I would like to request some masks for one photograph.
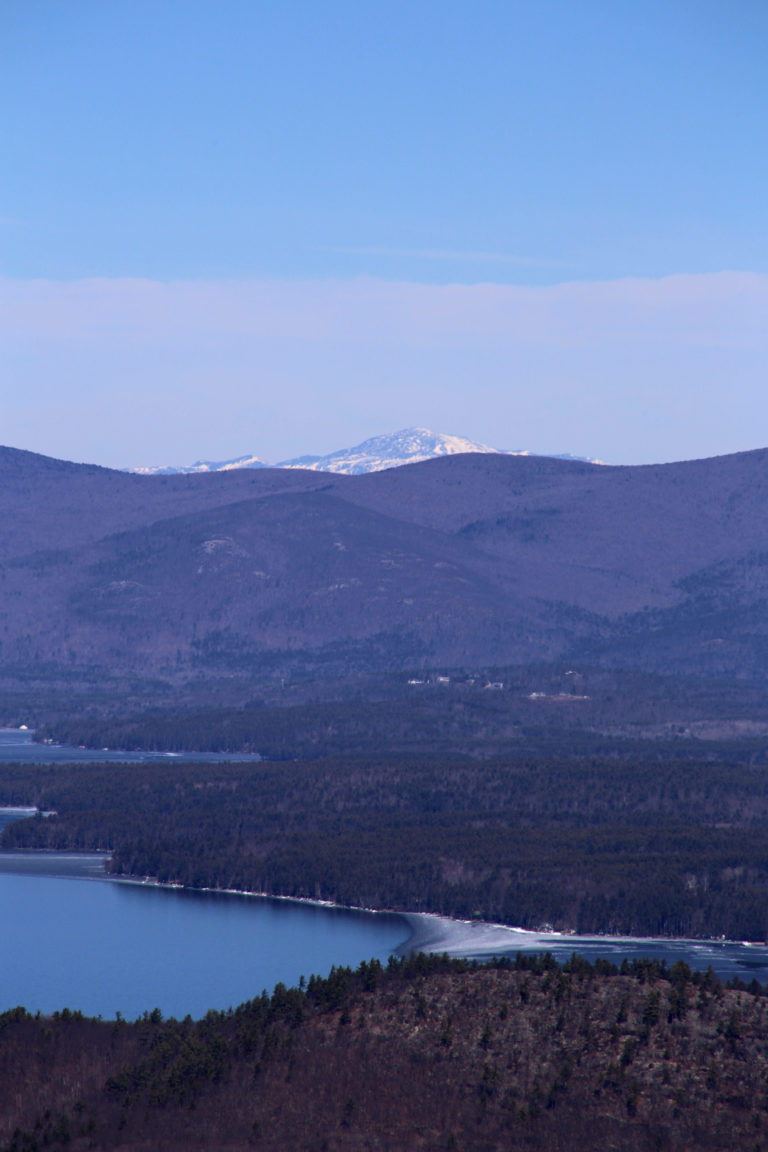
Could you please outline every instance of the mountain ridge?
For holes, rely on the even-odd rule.
[[[768,450],[665,465],[606,467],[542,457],[462,453],[362,475],[270,468],[164,476],[143,476],[1,449],[0,510],[5,530],[0,541],[0,681],[18,687],[31,677],[68,684],[125,676],[202,691],[214,680],[246,693],[250,685],[299,676],[315,680],[428,667],[483,667],[567,661],[679,674],[746,676],[768,681]]]
[[[255,455],[245,455],[224,461],[200,460],[191,465],[181,467],[166,465],[134,468],[129,471],[147,475],[170,475],[234,470],[242,468],[257,469],[272,467],[330,472],[351,475],[357,475],[450,455],[473,453],[528,456],[534,454],[527,451],[501,450],[465,438],[437,433],[425,428],[413,427],[390,434],[374,436],[350,448],[323,455],[303,455],[271,464]],[[591,463],[603,462],[560,453],[551,457],[557,459],[576,459]]]

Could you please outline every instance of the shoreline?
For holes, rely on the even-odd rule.
[[[120,764],[171,763],[175,762],[200,764],[211,763],[253,764],[264,762],[264,757],[258,752],[188,750],[184,751],[112,748],[108,747],[74,746],[46,739],[39,741],[35,740],[36,729],[25,728],[19,729],[0,726],[0,763],[46,766],[52,764],[82,765],[115,763]]]
[[[420,913],[408,913],[393,909],[385,909],[341,904],[330,900],[277,894],[260,891],[202,886],[196,887],[170,881],[161,881],[155,877],[109,873],[91,868],[80,872],[61,870],[46,873],[48,879],[80,879],[180,892],[232,896],[289,903],[340,912],[388,917],[402,920],[409,935],[393,952],[399,954],[409,945],[414,934],[411,917],[419,917]],[[0,864],[4,857],[18,860],[26,858],[43,862],[58,857],[72,862],[81,861],[91,864],[106,864],[111,854],[107,851],[71,851],[47,848],[38,849],[22,848],[0,850]],[[31,868],[29,872],[14,871],[15,875],[39,876],[40,872]]]
[[[531,930],[489,921],[461,920],[438,913],[408,911],[341,904],[330,900],[277,894],[254,890],[189,886],[146,876],[118,875],[92,869],[78,873],[65,870],[48,872],[49,878],[96,880],[134,886],[212,895],[227,895],[296,904],[334,911],[396,918],[404,923],[408,936],[393,949],[393,955],[404,957],[420,952],[481,961],[501,956],[513,956],[518,952],[546,952],[592,954],[606,953],[621,960],[621,952],[639,955],[648,950],[702,952],[739,948],[754,949],[756,957],[765,949],[765,965],[768,969],[768,943],[718,938],[654,937],[602,934],[582,935],[566,932]],[[42,861],[58,856],[63,860],[105,864],[110,857],[110,852],[76,852],[54,849],[10,849],[0,853],[0,858],[19,859],[25,857]],[[28,875],[40,875],[32,869]]]
[[[150,877],[119,876],[105,873],[103,879],[110,881],[142,887],[151,887],[174,891],[235,896],[315,907],[329,911],[396,918],[403,921],[409,933],[408,937],[394,949],[392,954],[405,955],[404,949],[411,944],[414,933],[411,917],[420,915],[416,913],[408,913],[392,909],[384,909],[340,904],[333,901],[315,898],[291,896],[248,890],[199,887],[160,881]]]
[[[571,951],[579,951],[578,945],[595,947],[646,946],[665,948],[676,945],[687,948],[728,946],[766,948],[768,966],[768,947],[767,943],[711,938],[662,937],[641,937],[605,934],[583,935],[567,932],[531,930],[490,921],[461,920],[437,913],[407,911],[341,904],[330,900],[277,894],[250,890],[199,887],[160,881],[152,877],[118,876],[107,874],[103,878],[115,882],[162,889],[216,895],[229,895],[303,905],[344,912],[397,918],[405,922],[410,934],[392,953],[399,956],[407,956],[419,951],[432,954],[446,954],[455,958],[478,959],[507,955],[521,951],[544,952],[573,945]]]
[[[446,953],[450,956],[479,959],[512,954],[518,951],[547,951],[567,949],[578,953],[586,947],[593,949],[619,949],[623,946],[635,949],[645,946],[653,948],[668,948],[676,946],[687,949],[725,947],[765,948],[768,962],[768,943],[717,938],[632,936],[616,934],[601,934],[583,935],[567,932],[530,930],[494,922],[461,920],[434,913],[402,913],[412,926],[412,936],[409,942],[412,948],[431,953]]]

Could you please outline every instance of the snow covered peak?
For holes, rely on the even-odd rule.
[[[352,448],[340,450],[325,456],[305,456],[284,461],[278,466],[289,468],[299,468],[340,473],[351,475],[372,472],[447,455],[476,452],[481,453],[496,453],[496,449],[463,438],[436,433],[424,428],[409,428],[392,434],[373,437]]]
[[[243,456],[226,461],[198,461],[188,466],[153,466],[139,467],[129,470],[135,473],[149,475],[169,475],[224,471],[243,468],[262,468],[270,466],[256,456]]]
[[[401,430],[392,434],[373,437],[353,447],[322,456],[310,455],[292,458],[271,466],[256,456],[243,456],[222,462],[200,461],[185,467],[161,466],[132,469],[138,473],[156,475],[224,471],[235,469],[274,467],[311,470],[353,475],[377,471],[444,456],[467,453],[518,455],[533,455],[528,451],[499,450],[465,438],[437,433],[428,429],[415,427]],[[564,453],[556,458],[593,463],[602,462]]]

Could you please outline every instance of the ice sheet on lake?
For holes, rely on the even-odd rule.
[[[709,965],[724,980],[737,976],[748,983],[753,977],[764,983],[768,980],[768,944],[736,941],[618,936],[582,936],[566,933],[531,931],[494,923],[453,920],[447,917],[421,913],[406,914],[413,935],[399,950],[403,954],[420,951],[460,958],[483,960],[496,956],[515,956],[517,952],[534,953],[551,952],[561,964],[575,953],[593,962],[599,957],[620,965],[623,959],[651,958],[665,961],[669,966],[682,959],[694,970],[705,970]]]

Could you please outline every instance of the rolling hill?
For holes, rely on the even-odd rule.
[[[461,454],[353,477],[298,469],[239,469],[203,474],[143,476],[54,460],[5,447],[0,452],[0,683],[86,683],[105,677],[202,689],[211,677],[249,685],[299,674],[320,680],[358,672],[535,664],[557,661],[685,674],[758,678],[768,677],[768,450],[661,466],[599,468],[576,461],[496,454]]]

